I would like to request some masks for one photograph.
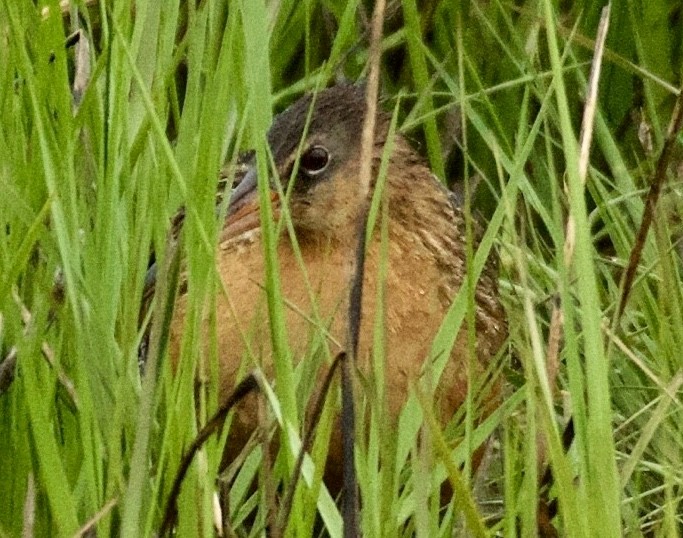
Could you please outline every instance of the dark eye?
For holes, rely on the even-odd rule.
[[[317,145],[310,148],[301,156],[300,163],[300,167],[303,172],[310,176],[315,176],[321,174],[328,166],[330,159],[329,151],[322,146]]]

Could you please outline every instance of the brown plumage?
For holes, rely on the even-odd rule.
[[[364,91],[357,86],[337,86],[301,99],[276,118],[267,139],[285,190],[300,146],[301,154],[298,172],[291,189],[289,208],[305,268],[298,264],[287,231],[282,232],[278,245],[279,266],[284,297],[288,305],[286,316],[289,343],[296,359],[305,355],[319,330],[314,325],[319,318],[337,343],[346,344],[348,294],[363,201],[359,199],[358,179],[361,132],[364,114]],[[434,337],[456,293],[466,277],[464,225],[460,211],[452,203],[448,192],[432,175],[427,165],[400,135],[396,136],[388,168],[385,194],[388,201],[388,254],[385,320],[386,356],[385,369],[386,405],[391,416],[396,418],[409,393],[409,385],[419,377]],[[229,297],[217,297],[217,332],[222,396],[235,386],[241,362],[246,355],[245,334],[258,361],[268,373],[273,372],[264,280],[265,269],[259,227],[255,166],[252,162],[232,197],[225,226],[221,234],[216,263]],[[476,366],[482,373],[507,337],[507,329],[503,310],[499,301],[494,271],[489,263],[478,282],[476,292]],[[376,229],[367,251],[358,368],[366,374],[370,372],[381,250],[380,234]],[[466,400],[467,335],[461,330],[436,392],[439,410],[446,421]],[[256,425],[256,409],[252,400],[241,406],[229,443],[239,449]],[[171,332],[171,354],[174,362],[178,360],[187,305],[186,296],[181,294],[177,301]],[[389,128],[389,116],[378,114],[372,167],[377,175]],[[334,438],[329,457],[338,466],[340,455],[339,440]],[[300,144],[311,105],[313,109],[303,145]],[[495,387],[485,399],[490,403],[497,401]],[[329,339],[332,356],[341,349]]]

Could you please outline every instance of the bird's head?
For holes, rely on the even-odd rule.
[[[340,85],[303,97],[282,113],[276,117],[267,137],[274,164],[275,172],[280,179],[284,191],[290,191],[288,205],[293,224],[298,234],[334,238],[350,229],[355,230],[357,226],[350,226],[357,220],[361,206],[358,180],[360,167],[361,137],[365,113],[365,94],[363,86]],[[258,209],[256,159],[248,165],[246,174],[233,192],[229,206],[227,227],[233,237],[259,225]],[[373,158],[378,162],[387,137],[389,117],[381,111],[376,126]],[[276,210],[281,202],[271,178],[272,197]]]

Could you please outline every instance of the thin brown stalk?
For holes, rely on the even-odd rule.
[[[580,149],[578,166],[580,182],[585,186],[587,178],[595,117],[597,108],[599,84],[602,62],[605,50],[605,42],[609,27],[610,3],[603,8],[597,32],[594,54],[588,84],[588,91],[582,119],[579,145]],[[556,396],[557,388],[556,384],[559,368],[561,343],[563,335],[563,326],[564,318],[560,301],[556,301],[553,305],[546,354],[546,373],[548,386],[552,392],[552,396]],[[545,470],[540,473],[541,478],[539,485],[541,492],[538,505],[538,518],[537,523],[541,536],[557,536],[556,531],[551,522],[556,511],[556,506],[548,499],[550,485],[552,481],[552,469],[545,463]],[[574,216],[570,214],[567,219],[565,232],[564,263],[569,268],[573,258],[576,241],[576,232]],[[547,451],[547,441],[545,437],[538,436],[537,440],[539,461],[545,462]],[[564,432],[564,439],[569,433],[569,439],[565,439],[563,445],[566,450],[573,440],[573,429],[568,426]]]
[[[277,529],[278,534],[283,536],[290,515],[295,491],[300,477],[304,459],[306,453],[310,451],[317,426],[320,420],[326,399],[328,394],[338,366],[346,359],[346,353],[340,352],[335,358],[330,368],[327,373],[320,391],[316,400],[315,400],[308,428],[303,438],[301,447],[294,468],[293,475],[281,505],[280,514],[278,518]]]
[[[581,182],[585,185],[587,176],[595,115],[597,107],[599,81],[605,42],[609,25],[610,3],[603,9],[597,33],[594,58],[592,64],[588,87],[588,93],[584,110],[580,138],[579,171]],[[547,371],[549,386],[554,390],[555,381],[559,359],[559,346],[562,336],[562,326],[563,318],[559,301],[554,304],[551,316],[551,327],[547,349]],[[576,237],[575,222],[571,213],[567,219],[565,233],[564,256],[564,262],[567,267],[571,264],[575,248]]]
[[[16,347],[11,347],[5,359],[0,364],[0,395],[6,392],[9,388],[14,380],[16,367],[17,355],[17,351]]]
[[[42,354],[49,366],[56,372],[58,381],[68,396],[69,396],[68,403],[74,411],[79,409],[79,400],[76,392],[74,383],[68,377],[57,363],[54,352],[46,342],[42,342],[41,347]],[[11,385],[14,379],[17,366],[18,354],[16,346],[12,346],[4,360],[0,364],[0,394],[6,392]],[[27,336],[33,324],[33,316],[23,302],[15,286],[11,292],[13,300],[19,309],[24,329],[22,335]],[[2,334],[2,327],[3,319],[0,315],[0,334]]]
[[[160,537],[169,534],[174,523],[176,515],[176,504],[183,481],[195,455],[204,444],[212,435],[220,430],[229,411],[249,394],[259,388],[256,377],[252,372],[238,384],[230,395],[222,404],[216,412],[197,435],[185,453],[181,461],[165,506],[163,523],[160,529]]]
[[[30,472],[28,476],[26,496],[25,498],[23,514],[23,519],[22,538],[33,538],[34,534],[36,503],[36,491],[33,473]]]
[[[342,512],[344,523],[344,538],[353,538],[359,535],[359,504],[354,452],[355,438],[355,416],[353,392],[353,369],[358,348],[360,325],[362,314],[362,294],[364,274],[365,248],[365,233],[368,211],[368,195],[370,188],[372,169],[372,155],[374,147],[374,134],[376,120],[382,33],[386,0],[379,0],[376,4],[373,14],[369,56],[369,73],[366,85],[366,106],[362,137],[359,179],[359,199],[362,205],[361,217],[358,229],[358,247],[356,251],[355,269],[352,279],[349,304],[348,350],[349,356],[342,359],[342,436],[344,499]]]
[[[620,300],[613,326],[617,327],[623,314],[628,301],[647,236],[652,223],[662,187],[666,179],[668,168],[672,158],[677,137],[683,127],[683,86],[679,92],[668,128],[664,143],[645,202],[645,206],[641,224],[637,233],[635,241],[629,257],[629,261],[622,279]]]
[[[610,4],[603,8],[597,33],[595,49],[588,86],[588,93],[583,115],[580,137],[579,174],[581,182],[585,185],[587,176],[594,123],[597,106],[599,82],[606,38],[609,26]],[[547,349],[546,366],[549,386],[554,392],[559,360],[559,356],[563,319],[560,302],[558,301],[554,304],[551,316],[551,324]],[[571,214],[567,218],[565,233],[564,258],[565,266],[570,267],[575,249],[576,237],[575,221]]]
[[[581,183],[585,185],[587,176],[595,115],[597,107],[599,81],[606,37],[609,25],[610,3],[603,8],[600,22],[597,33],[595,50],[588,85],[588,93],[582,119],[580,139],[579,172]],[[569,215],[566,227],[564,253],[564,260],[566,265],[570,264],[574,254],[576,236],[575,231],[575,223],[572,215]]]
[[[115,497],[111,499],[90,519],[76,532],[73,538],[79,538],[87,536],[96,529],[95,527],[99,521],[109,513],[118,503],[118,498]]]

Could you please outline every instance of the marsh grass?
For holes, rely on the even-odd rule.
[[[369,419],[360,423],[357,464],[362,504],[361,527],[364,536],[452,536],[467,527],[473,535],[534,536],[544,495],[559,500],[555,526],[566,536],[679,536],[683,527],[682,337],[683,317],[680,257],[680,148],[675,156],[622,320],[614,326],[622,276],[644,209],[642,199],[664,140],[681,72],[680,7],[669,1],[613,5],[586,188],[579,181],[577,141],[599,10],[593,3],[577,2],[560,12],[554,2],[436,2],[423,6],[404,0],[387,22],[384,39],[383,91],[400,129],[414,139],[440,179],[480,177],[479,186],[465,185],[466,210],[483,214],[487,223],[479,244],[468,229],[470,286],[492,252],[500,254],[500,287],[509,318],[510,340],[491,369],[508,380],[505,401],[484,423],[475,420],[475,392],[444,430],[432,425],[429,394],[415,390],[393,429],[381,404],[384,344],[381,319],[376,319],[373,372],[357,405]],[[265,135],[273,115],[305,90],[319,89],[340,73],[354,80],[365,73],[367,37],[359,2],[156,2],[76,3],[91,49],[92,72],[78,108],[71,95],[75,56],[63,43],[76,24],[51,1],[41,10],[22,0],[0,4],[0,337],[0,361],[16,355],[15,378],[0,397],[0,535],[70,536],[93,527],[99,535],[150,536],[160,528],[164,505],[183,452],[218,404],[216,331],[205,341],[201,320],[216,326],[215,298],[226,292],[214,269],[216,236],[221,222],[214,209],[217,170],[241,150],[255,148],[261,178],[270,167]],[[230,531],[240,536],[261,535],[277,516],[276,490],[289,484],[317,371],[335,355],[320,318],[308,354],[295,358],[288,343],[274,247],[278,234],[291,229],[286,213],[280,228],[264,229],[268,267],[264,278],[276,360],[273,380],[263,380],[264,405],[281,448],[272,459],[257,441],[215,481],[230,423],[202,449],[185,480],[177,507],[178,536],[214,535],[214,493],[224,491]],[[337,389],[323,411],[286,528],[287,536],[341,535],[342,515],[322,483],[321,461],[325,459],[337,404]],[[439,331],[427,361],[437,383],[439,363],[473,310],[473,296],[464,285]],[[168,311],[178,278],[187,279],[188,307],[179,368],[173,376],[167,358]],[[155,304],[140,328],[139,314],[151,251],[162,268]],[[550,312],[558,304],[563,318],[556,388],[549,383]],[[471,476],[470,455],[494,433],[492,462],[479,478]],[[187,209],[179,246],[168,243],[169,218],[180,205]],[[576,251],[568,265],[563,254],[568,214],[576,221]],[[138,349],[148,326],[154,335],[144,376],[140,375]],[[386,236],[386,209],[378,197],[372,213],[376,233]],[[561,445],[561,432],[571,414],[577,435],[570,449]],[[440,483],[449,478],[458,494],[443,508]],[[538,482],[546,464],[553,470],[554,486],[542,494]],[[252,350],[243,371],[260,362],[258,350]],[[207,382],[195,392],[197,373]],[[268,212],[265,183],[259,194]]]

